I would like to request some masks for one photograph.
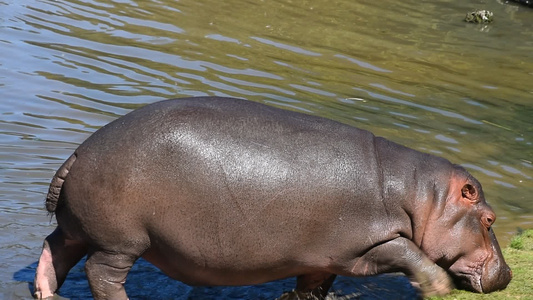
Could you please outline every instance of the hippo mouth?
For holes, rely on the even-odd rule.
[[[454,281],[455,286],[461,289],[479,293],[483,293],[483,290],[481,280],[481,275],[476,273],[472,274],[468,273],[461,272],[457,273],[452,273],[452,277]]]
[[[454,283],[458,288],[479,293],[489,293],[498,290],[504,289],[510,281],[512,277],[512,273],[509,267],[502,261],[491,259],[493,257],[489,255],[482,260],[475,262],[467,262],[459,260],[450,267],[448,271],[454,280]]]
[[[482,277],[482,272],[483,274],[486,258],[485,259],[475,262],[456,261],[449,269],[448,271],[453,279],[455,286],[461,289],[479,293],[487,292],[483,290]]]

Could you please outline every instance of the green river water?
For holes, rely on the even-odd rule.
[[[0,269],[0,299],[29,299],[35,266],[44,237],[56,226],[44,210],[43,201],[54,172],[79,144],[100,127],[135,108],[162,99],[191,96],[212,95],[237,97],[329,118],[365,129],[409,147],[441,156],[464,166],[483,184],[486,197],[498,215],[495,229],[501,244],[506,245],[518,228],[533,228],[533,9],[496,0],[436,1],[314,0],[178,1],[162,0],[70,1],[0,0]],[[134,270],[128,292],[132,299],[270,299],[293,287],[294,281],[284,281],[253,288],[192,289],[170,280],[144,262]],[[407,282],[385,277],[358,282],[369,299],[379,299],[390,283],[408,299],[413,295]],[[76,266],[62,291],[64,298],[83,299],[90,296],[81,266]],[[475,9],[487,9],[494,12],[494,23],[483,25],[462,22],[466,13]],[[342,279],[333,287],[340,291],[351,283]]]

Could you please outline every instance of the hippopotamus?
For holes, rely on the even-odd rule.
[[[87,254],[85,269],[94,299],[128,299],[123,285],[133,264],[141,257],[157,267],[170,277],[189,285],[252,285],[297,276],[296,288],[288,298],[307,299],[325,298],[336,276],[365,276],[393,272],[403,272],[423,296],[444,295],[454,287],[485,293],[505,288],[511,279],[511,270],[505,262],[492,228],[497,216],[485,200],[481,184],[463,168],[442,158],[410,149],[361,129],[320,117],[286,110],[246,100],[218,97],[197,97],[156,102],[133,111],[100,128],[78,147],[53,176],[46,199],[46,209],[56,216],[58,226],[45,240],[36,271],[34,295],[37,299],[51,297],[60,287],[70,269]]]

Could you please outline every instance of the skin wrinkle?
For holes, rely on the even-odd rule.
[[[478,283],[481,288],[481,290],[484,290],[482,282],[483,273],[485,270],[486,265],[487,266],[488,262],[492,260],[493,256],[493,251],[487,251],[487,255],[480,260],[480,262],[475,264],[476,266],[476,274],[475,278],[478,279]],[[493,247],[492,246],[490,242],[490,237],[488,234],[485,238],[485,244],[489,245],[489,247]],[[491,229],[489,228],[489,230],[493,230]]]
[[[221,225],[221,220],[222,216],[219,214],[215,214],[218,216],[215,218],[216,222],[216,228],[215,241],[218,251],[221,255],[220,259],[224,260],[227,256],[223,243],[223,239],[221,235],[224,229],[223,225]],[[218,164],[223,173],[222,177],[225,185],[227,188],[228,193],[229,193],[233,203],[237,206],[241,214],[241,215],[245,215],[242,209],[228,185],[227,182],[227,173],[223,168],[220,156],[216,151],[212,150],[213,154],[213,161]],[[218,201],[222,201],[222,197],[218,197]],[[222,204],[219,206],[224,207],[224,205]]]
[[[410,218],[412,226],[412,240],[417,246],[423,249],[424,241],[427,231],[428,224],[437,222],[442,216],[446,202],[440,201],[437,199],[442,199],[442,189],[438,187],[438,182],[433,178],[430,179],[430,188],[427,188],[427,183],[420,188],[420,183],[423,183],[428,180],[427,175],[424,176],[423,172],[419,172],[419,167],[416,163],[413,170],[414,174],[413,176],[416,192],[413,201],[415,205],[412,209],[405,208]],[[431,190],[431,194],[427,192]],[[427,203],[432,203],[429,205],[425,204]],[[424,201],[422,203],[420,199]]]
[[[242,206],[240,202],[235,195],[229,183],[229,173],[224,167],[221,157],[217,157],[217,163],[223,174],[223,178],[224,184],[226,189],[230,195],[232,201],[235,205],[239,211],[240,215],[246,220],[238,226],[241,227],[246,225],[255,221],[255,217],[263,211],[275,200],[282,194],[288,190],[286,186],[282,190],[278,191],[271,197],[267,199],[259,210],[255,212],[250,212],[245,210]],[[262,177],[264,178],[270,176],[270,172],[262,170]],[[257,142],[252,143],[264,148],[270,149],[270,148],[261,143]],[[257,166],[252,166],[252,169],[257,169]],[[246,156],[249,154],[243,154],[241,158]],[[275,177],[270,180],[277,180]],[[253,162],[257,164],[257,161]]]
[[[248,216],[237,199],[230,186],[228,180],[228,174],[223,165],[220,158],[219,157],[216,161],[223,174],[222,178],[223,178],[224,185],[230,196],[231,200],[231,202],[235,204],[241,215],[242,216],[246,219],[246,221],[250,222],[251,220],[248,219]]]
[[[405,208],[403,208],[409,216],[411,223],[411,237],[413,238],[413,242],[420,248],[423,242],[424,237],[426,228],[427,222],[421,222],[423,227],[421,228],[417,227],[419,226],[418,221],[415,225],[415,217],[414,213],[410,212]],[[417,193],[415,194],[415,198],[414,200],[416,204],[414,208],[415,212],[419,210],[418,206],[423,206],[419,204],[418,198],[419,200],[421,191],[419,190],[418,179],[416,170],[417,170],[415,165],[414,180],[416,184],[416,189]],[[421,236],[418,241],[416,240],[418,235],[414,231],[421,232]],[[434,181],[433,186],[433,190],[435,194],[436,189],[436,185]]]
[[[451,195],[452,195],[450,191],[451,187],[455,186],[453,172],[450,179],[450,183],[447,188],[447,195],[446,200],[439,203],[439,201],[435,202],[434,198],[435,199],[441,199],[439,194],[440,190],[437,186],[437,182],[434,180],[433,185],[433,209],[431,213],[431,217],[425,222],[422,222],[424,225],[422,237],[420,241],[419,247],[424,250],[428,250],[424,246],[424,241],[426,237],[427,229],[427,224],[431,222],[435,223],[442,218],[445,212],[446,205],[449,203]],[[435,218],[435,213],[437,215]]]
[[[390,218],[390,213],[385,202],[385,194],[389,194],[384,191],[387,187],[383,184],[384,180],[383,166],[382,165],[379,153],[376,146],[376,137],[372,137],[373,147],[372,152],[374,153],[374,157],[376,162],[376,167],[378,171],[378,176],[377,180],[378,179],[377,185],[381,187],[380,189],[379,187],[380,195],[380,199],[384,209],[387,215],[387,219]]]
[[[384,211],[385,211],[387,217],[384,221],[388,223],[390,233],[391,232],[397,232],[398,236],[402,236],[402,228],[398,228],[396,224],[393,222],[395,218],[394,213],[389,210],[387,200],[393,200],[388,198],[391,197],[391,192],[388,190],[389,186],[385,184],[385,172],[384,167],[382,163],[381,156],[378,149],[377,142],[377,137],[372,136],[372,152],[374,155],[377,171],[377,185],[381,188],[378,188],[379,192],[380,202]],[[372,244],[373,244],[372,240],[369,236],[369,238]]]
[[[266,204],[262,206],[258,212],[253,216],[258,215],[263,211],[266,210],[268,206],[272,203],[282,194],[291,189],[287,188],[289,187],[285,187],[277,193],[272,196],[272,197],[265,201],[266,203]],[[294,190],[293,188],[292,190]]]
[[[483,261],[480,263],[473,263],[475,262],[470,263],[462,270],[458,271],[458,275],[459,274],[465,275],[466,279],[471,280],[471,281],[476,283],[482,289],[482,270],[484,263]]]

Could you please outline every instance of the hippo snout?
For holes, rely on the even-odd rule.
[[[512,276],[512,272],[510,268],[506,263],[495,236],[493,229],[489,230],[490,243],[492,255],[492,257],[485,263],[480,283],[481,285],[481,292],[486,293],[499,290],[505,289],[511,280]]]
[[[512,272],[508,265],[499,261],[491,261],[481,268],[482,273],[472,274],[468,272],[463,272],[455,270],[450,273],[453,277],[455,286],[461,289],[479,293],[490,293],[494,291],[505,289],[511,280],[512,276]]]
[[[487,238],[488,244],[484,247],[480,248],[472,253],[473,255],[469,257],[466,256],[455,263],[449,268],[450,275],[454,278],[454,283],[458,288],[479,293],[488,293],[506,288],[512,278],[512,272],[510,268],[506,263],[495,236],[493,230],[489,229]]]
[[[481,288],[483,293],[488,293],[499,290],[505,289],[511,280],[512,278],[512,272],[509,266],[505,262],[497,261],[486,265],[484,274],[481,279]]]

